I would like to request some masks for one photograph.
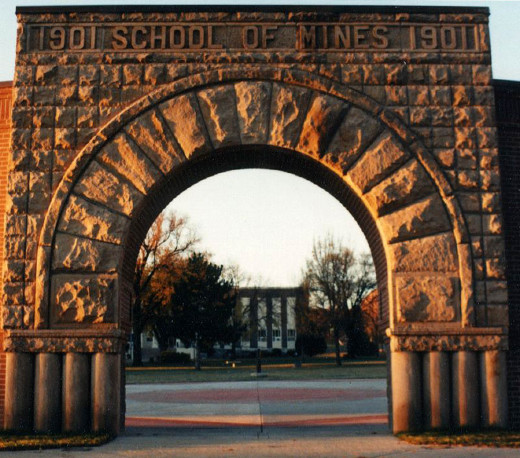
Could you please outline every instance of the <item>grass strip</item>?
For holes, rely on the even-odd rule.
[[[141,370],[134,368],[127,368],[126,375],[126,383],[130,384],[212,382],[227,382],[252,380],[251,373],[256,371],[254,367],[218,368],[211,368],[203,367],[201,371],[197,371],[192,368],[166,368],[150,370],[146,367]],[[287,367],[262,366],[262,372],[267,374],[266,380],[308,380],[331,379],[351,379],[360,378],[365,379],[386,378],[386,368],[384,364],[370,362],[362,365],[345,365],[340,367],[315,365],[297,368],[293,366]]]
[[[88,448],[105,444],[113,438],[108,434],[25,434],[5,432],[0,432],[0,451],[37,450],[55,448],[62,448],[66,449],[73,448]]]
[[[516,431],[502,430],[489,430],[476,432],[467,431],[457,432],[442,431],[411,433],[403,433],[397,434],[398,438],[414,445],[424,445],[448,447],[457,446],[494,447],[501,447],[520,448],[520,432]]]

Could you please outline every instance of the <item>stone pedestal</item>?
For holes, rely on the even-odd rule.
[[[95,432],[107,432],[114,435],[118,434],[120,430],[120,405],[121,355],[113,353],[95,353],[92,358],[91,408],[92,430]]]
[[[453,353],[452,366],[452,388],[453,410],[453,419],[455,427],[465,427],[471,428],[479,426],[479,383],[478,356],[476,352],[468,351],[459,351]]]
[[[35,356],[35,386],[34,415],[34,430],[40,432],[59,432],[61,428],[61,355],[54,353],[40,353]]]
[[[5,407],[4,426],[5,430],[26,431],[32,430],[33,426],[34,373],[34,354],[26,353],[8,352],[6,356],[6,386]]]
[[[418,430],[422,428],[421,383],[421,367],[419,354],[414,352],[393,352],[391,359],[392,393],[393,433]]]
[[[63,388],[62,395],[63,403],[63,428],[64,432],[75,432],[82,433],[90,431],[90,355],[83,353],[68,353],[64,356],[63,369]]]
[[[423,373],[424,427],[427,429],[444,428],[448,428],[450,424],[450,367],[448,353],[434,351],[432,352],[426,352],[423,359]]]
[[[480,354],[481,399],[481,408],[482,426],[490,427],[506,427],[508,419],[507,386],[506,359],[506,353],[502,351],[485,351]]]

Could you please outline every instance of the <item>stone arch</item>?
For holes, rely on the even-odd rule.
[[[69,168],[53,197],[40,238],[37,263],[38,281],[34,326],[38,329],[121,325],[119,309],[128,299],[124,283],[125,254],[133,251],[151,223],[151,205],[189,163],[227,157],[238,161],[241,154],[264,147],[282,157],[299,157],[316,170],[322,168],[341,180],[353,201],[360,201],[358,221],[370,215],[372,222],[363,223],[365,233],[376,232],[382,237],[378,272],[388,271],[389,301],[392,328],[413,325],[418,329],[432,321],[456,328],[472,324],[472,278],[469,245],[463,216],[448,181],[432,156],[417,137],[389,112],[361,93],[303,71],[247,68],[242,71],[216,71],[195,75],[173,83],[138,101],[109,122],[92,140]]]

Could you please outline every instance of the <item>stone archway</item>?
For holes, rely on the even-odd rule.
[[[8,353],[5,428],[119,431],[121,407],[121,351],[129,330],[130,282],[139,245],[157,215],[175,195],[205,177],[223,170],[254,166],[284,170],[307,178],[339,198],[360,224],[371,246],[389,324],[393,430],[397,431],[451,426],[505,425],[507,418],[504,363],[507,336],[503,326],[486,326],[494,322],[491,308],[485,320],[478,319],[475,304],[480,277],[476,277],[474,207],[470,212],[450,174],[442,168],[426,135],[421,135],[391,109],[349,85],[299,69],[266,64],[202,70],[153,90],[121,111],[100,128],[70,164],[45,207],[38,236],[35,267],[34,319],[27,319],[26,330],[20,322],[21,305],[4,305],[5,349]],[[34,418],[31,397],[18,396],[20,392],[34,393]]]

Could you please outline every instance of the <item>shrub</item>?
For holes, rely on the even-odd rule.
[[[322,353],[326,352],[327,348],[326,340],[323,336],[314,334],[299,334],[296,340],[296,349],[300,354],[304,353],[305,355],[312,356]]]
[[[163,351],[160,355],[160,359],[161,363],[166,364],[189,364],[191,360],[190,355],[186,353],[178,353],[174,351]]]

